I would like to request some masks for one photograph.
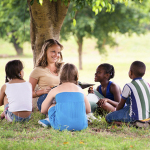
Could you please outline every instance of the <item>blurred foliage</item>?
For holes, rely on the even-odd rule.
[[[0,3],[0,24],[0,37],[14,44],[14,48],[16,45],[18,48],[22,48],[23,43],[26,41],[30,41],[30,19],[29,12],[27,4],[27,1],[23,0],[1,0]]]
[[[99,50],[101,46],[100,52],[106,52],[101,48],[104,44],[108,43],[113,46],[115,43],[109,33],[115,30],[125,34],[126,32],[130,33],[134,30],[133,26],[136,22],[139,26],[138,18],[139,20],[143,17],[144,13],[149,11],[149,0],[145,1],[139,0],[71,0],[71,5],[69,9],[70,16],[69,18],[68,14],[65,20],[61,37],[65,39],[63,35],[63,31],[69,32],[71,31],[76,37],[77,41],[80,37],[81,42],[83,37],[90,37],[94,35],[99,41],[97,44]],[[1,0],[0,3],[0,37],[9,41],[14,44],[15,49],[19,48],[21,49],[24,42],[26,41],[30,41],[30,22],[29,9],[27,5],[27,0]],[[115,6],[119,7],[117,2],[123,3],[128,6],[132,6],[129,8],[125,8],[125,6],[120,4],[120,8],[115,10]],[[42,5],[43,0],[31,0],[30,3],[32,6],[35,1]],[[119,15],[115,19],[119,21],[118,29],[116,29],[117,21],[113,21],[115,15]],[[61,0],[66,6],[70,1],[66,0]],[[124,19],[125,23],[121,25],[122,20],[124,16]],[[130,20],[130,32],[129,30],[129,26],[127,22]],[[136,1],[137,3],[133,5],[132,1]],[[66,29],[64,27],[67,21],[68,21]],[[138,15],[143,9],[143,14]],[[124,15],[119,19],[120,14]],[[52,0],[56,2],[58,0]],[[84,11],[78,11],[82,9]],[[101,25],[102,22],[105,25]],[[137,30],[133,32],[138,32]],[[139,29],[139,34],[141,31]],[[121,11],[118,10],[121,8]],[[73,24],[71,24],[72,22],[73,20]],[[133,13],[134,15],[130,14]],[[125,27],[125,29],[122,28]]]
[[[108,44],[112,46],[116,45],[115,38],[114,38],[112,33],[118,33],[132,35],[130,34],[134,33],[138,34],[145,33],[146,30],[145,25],[147,24],[146,19],[148,20],[150,19],[148,13],[148,11],[142,11],[142,9],[138,9],[144,6],[143,5],[135,4],[134,8],[134,3],[130,3],[129,6],[124,6],[126,5],[122,3],[118,3],[116,4],[115,5],[115,10],[112,12],[106,12],[106,8],[103,8],[103,9],[100,13],[95,16],[95,13],[89,8],[91,7],[86,7],[81,11],[77,11],[76,14],[75,18],[77,23],[75,26],[72,24],[72,17],[71,13],[73,5],[71,4],[69,8],[68,13],[64,21],[61,31],[61,39],[68,40],[70,36],[74,36],[77,42],[79,40],[77,39],[82,39],[85,37],[93,37],[97,39],[97,47],[100,53],[105,53],[105,45]]]

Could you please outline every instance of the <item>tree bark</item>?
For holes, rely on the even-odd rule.
[[[63,22],[68,10],[69,3],[69,1],[67,6],[60,1],[62,0],[57,0],[57,2],[52,1],[51,3],[50,0],[43,0],[43,4],[41,5],[37,3],[37,0],[34,0],[34,1],[33,5],[30,5],[30,1],[32,0],[27,0],[29,8],[30,16],[31,19],[30,24],[30,33],[31,43],[33,54],[33,58],[34,66],[36,62],[41,51],[41,48],[45,40],[53,38],[59,41],[59,38],[60,32]]]
[[[83,41],[83,37],[77,37],[78,51],[79,65],[79,70],[80,70],[84,69],[82,67],[82,51]]]
[[[15,49],[17,53],[17,55],[23,55],[23,48],[19,46],[19,43],[17,43],[17,40],[14,36],[11,41],[12,42]]]

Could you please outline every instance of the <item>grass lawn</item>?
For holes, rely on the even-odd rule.
[[[34,112],[31,119],[28,123],[7,123],[6,120],[0,120],[0,150],[11,149],[11,150],[22,149],[31,149],[35,150],[42,149],[77,149],[82,150],[86,149],[111,150],[118,149],[129,150],[127,149],[145,150],[150,149],[150,127],[145,129],[144,128],[138,129],[134,127],[124,126],[116,126],[107,124],[104,117],[102,118],[101,122],[93,122],[91,125],[90,123],[88,128],[82,131],[78,132],[72,132],[64,131],[62,132],[56,131],[51,128],[43,128],[38,124],[38,120],[43,119],[45,115],[43,115],[38,112]],[[98,51],[94,49],[95,43],[95,39],[85,39],[83,49],[83,70],[79,70],[79,78],[80,82],[95,83],[95,88],[100,84],[94,82],[94,77],[95,71],[98,65],[105,62],[110,63],[115,66],[115,77],[111,80],[123,88],[124,84],[131,81],[128,76],[128,73],[130,65],[133,61],[138,60],[142,61],[146,64],[147,70],[144,79],[150,83],[150,52],[149,50],[150,44],[148,40],[150,39],[150,34],[146,34],[148,35],[138,37],[135,35],[129,38],[124,36],[117,36],[118,40],[119,46],[115,48],[111,48],[107,47],[108,55],[104,56],[99,55]],[[0,39],[0,87],[4,84],[5,78],[5,73],[4,71],[5,65],[9,60],[16,59],[20,59],[24,64],[24,70],[25,74],[24,79],[28,80],[30,73],[33,68],[32,52],[29,44],[27,43],[24,44],[24,57],[17,57],[12,45]],[[68,62],[73,63],[78,66],[78,60],[77,45],[72,37],[68,42],[61,42],[64,46],[63,54],[64,62]],[[7,55],[13,55],[10,57],[4,57]],[[2,111],[4,107],[0,107],[0,111]],[[86,94],[88,89],[85,89]]]

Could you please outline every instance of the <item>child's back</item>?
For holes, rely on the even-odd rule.
[[[32,90],[31,85],[29,82],[24,82],[20,83],[4,83],[6,84],[6,88],[5,92],[7,96],[9,104],[9,106],[8,110],[12,112],[21,111],[32,111],[32,100],[31,102],[32,96],[32,92],[29,92]]]
[[[132,81],[132,82],[125,85],[122,93],[122,97],[126,98],[127,99],[126,97],[129,97],[130,101],[130,106],[129,113],[133,120],[142,120],[150,117],[150,109],[149,111],[150,105],[150,88],[147,82],[145,81],[141,78],[137,78]],[[130,93],[130,94],[128,93],[129,91]]]
[[[3,105],[4,103],[4,111],[1,115],[1,119],[5,117],[9,122],[16,121],[23,121],[27,120],[28,121],[30,119],[32,110],[32,87],[30,83],[23,80],[24,73],[23,70],[23,65],[21,61],[19,60],[12,60],[7,63],[5,68],[6,76],[6,83],[2,86],[0,96],[0,105]]]

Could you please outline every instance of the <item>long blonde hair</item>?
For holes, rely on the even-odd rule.
[[[37,59],[36,67],[40,66],[44,68],[45,67],[48,65],[47,58],[47,52],[48,48],[54,46],[52,45],[56,45],[60,46],[60,47],[62,51],[63,47],[58,41],[53,39],[48,39],[50,40],[46,40],[42,47],[41,53],[40,53],[38,61]],[[57,73],[61,70],[60,69],[61,65],[63,64],[62,61],[63,59],[61,51],[60,54],[60,59],[55,63],[57,70],[54,72]]]

